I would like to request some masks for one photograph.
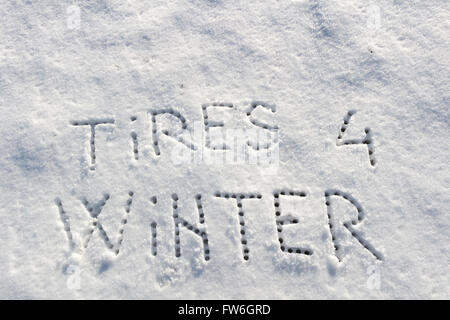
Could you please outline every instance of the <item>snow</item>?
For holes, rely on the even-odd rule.
[[[311,299],[450,298],[449,166],[450,8],[448,1],[325,1],[287,0],[256,2],[199,0],[153,1],[117,1],[17,0],[0,3],[0,150],[0,214],[1,218],[0,295],[2,299],[50,298],[89,299],[123,298],[140,299]],[[210,131],[253,129],[278,137],[279,161],[275,167],[202,161],[178,161],[173,150],[191,150],[158,130],[159,156],[154,153],[151,111],[174,110],[183,116],[188,129],[183,130],[179,118],[169,114],[156,115],[158,128],[167,128],[174,135],[205,126],[202,105],[216,102],[231,103],[233,107],[207,107],[209,123],[223,122],[223,127],[210,127]],[[339,195],[330,195],[333,225],[342,261],[333,249],[325,193],[334,189],[351,196],[362,207],[364,218],[352,228],[381,255],[379,259],[352,236],[343,224],[358,217],[357,207]],[[308,255],[280,251],[273,195],[284,190],[303,191],[307,196],[279,195],[282,215],[292,215],[299,223],[282,225],[282,235],[285,246],[309,248],[314,254]],[[210,258],[206,260],[202,237],[179,224],[181,256],[176,257],[174,220],[172,195],[177,194],[178,217],[207,232]],[[341,139],[364,140],[366,127],[370,129],[376,163],[371,166],[367,144],[339,145],[338,135],[349,110],[355,110]],[[223,197],[224,193],[255,197],[242,199],[249,260],[243,258],[237,200]],[[92,160],[90,124],[100,119],[115,122],[95,125],[95,165]],[[267,131],[251,123],[252,118],[280,129]],[[157,256],[152,253],[152,222],[156,224]],[[200,195],[205,222],[201,224],[195,196]],[[90,221],[96,215],[109,240]],[[247,117],[253,101],[270,107],[258,107]],[[138,160],[135,156],[132,131],[137,137]],[[203,148],[191,152],[197,155],[207,151]],[[94,232],[85,246],[91,226]]]

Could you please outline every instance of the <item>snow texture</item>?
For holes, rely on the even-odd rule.
[[[308,0],[251,1],[217,0],[121,1],[13,0],[0,3],[0,196],[1,212],[0,299],[69,299],[115,298],[148,299],[253,299],[450,298],[449,206],[450,6],[447,0],[414,1]],[[209,130],[256,128],[255,123],[270,123],[269,132],[279,134],[279,163],[273,171],[257,165],[174,161],[173,150],[183,145],[173,137],[211,119],[224,125]],[[154,116],[159,126],[178,131],[152,134]],[[207,107],[207,119],[201,105],[221,102],[233,105]],[[155,154],[154,140],[158,140],[159,155]]]

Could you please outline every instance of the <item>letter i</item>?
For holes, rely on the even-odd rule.
[[[138,140],[137,134],[134,129],[132,129],[131,134],[132,145],[133,151],[133,155],[135,160],[137,160],[139,159]],[[136,116],[132,116],[130,119],[132,123],[133,124],[137,119],[137,117]]]

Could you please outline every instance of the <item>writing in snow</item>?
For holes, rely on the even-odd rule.
[[[252,102],[243,112],[243,117],[249,127],[243,128],[225,128],[225,122],[219,118],[213,118],[208,111],[213,108],[234,112],[238,112],[235,103],[217,103],[202,104],[203,121],[193,123],[192,128],[188,128],[187,120],[181,113],[171,108],[161,109],[153,109],[148,111],[148,132],[143,133],[145,137],[149,137],[152,139],[141,139],[133,124],[139,120],[137,116],[130,116],[130,154],[132,159],[138,162],[143,144],[150,140],[151,148],[155,157],[159,157],[162,151],[160,145],[160,137],[168,137],[177,144],[171,149],[171,159],[174,164],[189,163],[222,164],[248,164],[274,168],[278,168],[280,143],[278,138],[279,126],[273,123],[274,119],[265,120],[259,119],[265,114],[265,118],[276,114],[276,107],[272,104],[261,102]],[[366,128],[364,138],[343,138],[351,118],[357,111],[351,110],[345,115],[336,140],[336,146],[353,145],[367,145],[369,165],[376,166],[376,161],[371,128]],[[74,126],[87,128],[89,132],[88,141],[88,148],[89,170],[95,170],[97,161],[96,140],[96,127],[106,125],[115,126],[115,118],[92,119],[76,120],[69,122]],[[255,112],[260,109],[260,113]]]
[[[115,255],[119,255],[125,238],[125,232],[130,216],[133,212],[132,208],[135,195],[134,191],[129,191],[127,200],[124,205],[123,214],[120,220],[120,227],[113,242],[110,230],[106,230],[101,221],[101,214],[104,208],[108,205],[111,195],[105,193],[102,198],[96,201],[92,201],[85,198],[81,199],[88,223],[83,223],[88,227],[76,234],[70,220],[72,210],[67,210],[60,198],[56,198],[55,202],[59,212],[60,219],[68,241],[71,253],[83,254],[87,249],[93,237],[94,232],[97,232],[108,250],[112,251]],[[333,247],[333,254],[339,262],[343,260],[346,250],[341,241],[342,234],[345,233],[354,239],[351,245],[358,245],[376,260],[382,261],[384,256],[371,243],[364,238],[358,227],[365,219],[366,214],[361,204],[351,194],[335,189],[329,189],[324,192],[324,197],[328,227],[331,243]],[[150,197],[149,204],[159,212],[171,212],[172,225],[159,224],[158,219],[154,219],[148,227],[150,232],[146,232],[151,239],[150,253],[155,257],[160,254],[159,249],[160,241],[158,237],[162,232],[173,234],[172,253],[179,259],[182,255],[182,232],[191,232],[196,235],[199,243],[203,248],[203,258],[207,263],[214,254],[210,247],[207,223],[207,213],[204,209],[202,200],[205,196],[197,193],[194,197],[199,222],[186,219],[179,208],[179,196],[174,192],[170,197],[172,202],[172,208],[161,208],[156,196]],[[273,200],[273,228],[277,230],[279,250],[284,253],[304,256],[308,257],[314,255],[314,250],[307,245],[294,246],[285,241],[283,231],[301,222],[298,213],[282,212],[282,200],[288,198],[305,201],[310,197],[307,192],[290,189],[275,189],[270,196]],[[218,201],[233,201],[238,224],[242,259],[249,262],[251,255],[251,249],[247,237],[248,222],[246,218],[245,210],[251,203],[263,199],[263,194],[250,192],[242,193],[216,192],[211,196]],[[352,213],[348,213],[343,217],[335,212],[334,205],[338,201],[344,201],[353,207]],[[148,212],[137,212],[133,214],[144,214],[148,216]]]
[[[254,100],[244,111],[246,120],[255,130],[233,130],[218,134],[216,129],[223,129],[225,123],[219,119],[212,118],[208,112],[211,108],[219,108],[237,112],[234,103],[218,103],[202,104],[203,123],[194,124],[194,131],[189,131],[186,118],[179,112],[171,108],[148,110],[148,120],[153,152],[157,158],[161,155],[159,140],[161,136],[171,137],[180,148],[174,148],[176,156],[171,158],[177,163],[199,159],[191,155],[201,153],[201,161],[205,161],[212,152],[223,151],[231,153],[231,157],[220,157],[234,163],[245,163],[277,167],[279,148],[278,132],[279,128],[273,121],[262,120],[254,115],[254,111],[259,109],[272,115],[276,113],[275,105]],[[322,193],[326,208],[327,226],[334,256],[341,262],[344,258],[345,250],[342,239],[342,233],[353,237],[352,245],[357,245],[375,259],[381,261],[383,257],[380,251],[364,238],[357,227],[364,221],[365,211],[356,198],[342,190],[328,189]],[[83,254],[90,244],[93,235],[96,231],[107,248],[119,256],[125,236],[125,231],[132,209],[135,192],[130,190],[120,222],[120,226],[114,242],[109,230],[105,229],[101,222],[101,213],[111,197],[110,193],[104,193],[103,198],[95,201],[84,198],[80,199],[87,214],[88,226],[83,232],[75,233],[71,224],[70,215],[59,196],[55,200],[61,221],[72,253]],[[199,222],[186,220],[179,210],[178,195],[174,193],[170,197],[172,201],[171,216],[173,224],[161,226],[155,218],[149,225],[151,242],[151,254],[156,257],[159,253],[160,241],[158,236],[162,231],[173,234],[173,254],[179,259],[182,255],[182,232],[191,232],[196,235],[199,242],[203,249],[203,259],[208,262],[214,254],[209,242],[206,213],[202,203],[202,193],[194,196]],[[308,244],[295,246],[288,243],[283,236],[283,230],[298,225],[300,217],[296,214],[282,211],[282,199],[286,197],[309,198],[308,192],[291,189],[274,189],[273,194],[268,196],[273,197],[273,227],[277,230],[279,250],[284,253],[308,257],[314,255],[314,251]],[[247,238],[248,225],[243,204],[262,199],[263,195],[257,192],[227,192],[217,191],[211,196],[224,200],[233,201],[235,205],[239,232],[242,259],[249,262],[251,255],[251,248]],[[356,139],[343,138],[355,111],[350,109],[344,117],[336,139],[336,146],[355,145],[359,144],[367,146],[369,163],[372,167],[376,165],[371,128],[365,128],[365,137]],[[95,171],[96,161],[96,127],[100,125],[114,125],[115,121],[112,117],[101,119],[75,120],[70,124],[90,128],[89,147],[90,169]],[[345,201],[353,206],[353,212],[343,218],[334,212],[334,201]],[[140,141],[135,130],[131,128],[130,135],[133,159],[138,161]],[[173,120],[167,127],[161,126],[160,119],[165,117]],[[157,196],[150,196],[149,202],[153,207],[159,206]],[[138,121],[137,116],[130,116],[131,123]]]

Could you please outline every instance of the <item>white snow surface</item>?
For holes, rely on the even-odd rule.
[[[450,299],[449,163],[450,113],[450,4],[443,0],[415,1],[310,0],[248,1],[203,0],[133,1],[3,0],[0,5],[0,222],[0,298],[5,299],[257,299],[366,299]],[[203,123],[202,104],[217,102],[234,103],[229,110],[208,109],[209,117],[232,129],[253,127],[245,112],[254,100],[274,106],[275,112],[258,108],[252,116],[279,126],[279,166],[274,172],[252,165],[189,163],[174,164],[171,152],[179,143],[170,137],[159,135],[160,156],[156,156],[152,144],[151,110],[174,109],[182,114],[190,131],[195,122]],[[340,262],[334,251],[324,191],[338,190],[353,197],[363,207],[364,219],[353,227],[380,255],[379,260],[343,227],[343,222],[357,217],[357,209],[340,196],[331,196],[336,235],[342,255]],[[312,255],[283,252],[279,244],[273,194],[283,189],[306,192],[306,197],[279,196],[283,215],[293,215],[299,223],[283,226],[283,242],[289,246],[310,248]],[[210,258],[206,262],[201,237],[179,225],[181,256],[175,257],[175,230],[172,194],[178,195],[178,211],[181,218],[207,230]],[[92,221],[82,199],[94,205],[106,194],[110,195],[98,217],[114,248],[110,251],[96,226],[86,249],[82,248]],[[355,110],[343,138],[362,139],[365,127],[371,130],[376,165],[370,165],[367,145],[338,145],[337,138],[348,110]],[[215,197],[216,192],[259,194],[263,197],[242,200],[249,260],[244,260],[236,200]],[[90,170],[90,126],[74,126],[73,121],[111,119],[115,123],[95,126],[95,170]],[[62,202],[74,242],[72,248],[56,200]],[[157,256],[152,255],[152,221],[157,222]],[[205,223],[200,225],[195,197],[200,193]],[[131,131],[137,132],[139,159],[134,159]],[[131,190],[133,195],[128,216],[125,208]],[[114,250],[123,228],[119,255]]]

